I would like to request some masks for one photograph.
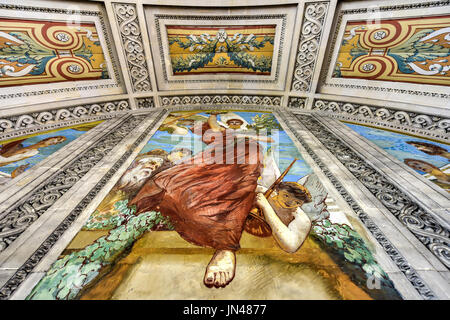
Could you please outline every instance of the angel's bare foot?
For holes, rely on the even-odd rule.
[[[208,288],[213,286],[217,288],[226,286],[233,280],[235,273],[236,259],[234,251],[228,250],[217,250],[207,266],[204,278],[204,283]]]

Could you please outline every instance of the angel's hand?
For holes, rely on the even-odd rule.
[[[267,206],[270,205],[268,201],[264,195],[265,194],[259,193],[257,193],[256,198],[256,203],[259,208],[262,209]]]

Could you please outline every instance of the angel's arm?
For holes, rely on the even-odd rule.
[[[302,210],[298,210],[293,221],[287,226],[283,223],[273,209],[268,201],[262,193],[258,193],[256,198],[257,204],[264,213],[265,219],[272,229],[272,234],[277,242],[284,251],[291,253],[296,252],[301,246],[311,230],[311,222],[307,215]]]
[[[218,132],[223,131],[223,128],[218,124],[217,120],[217,116],[215,114],[211,114],[208,119],[208,124],[213,131]]]

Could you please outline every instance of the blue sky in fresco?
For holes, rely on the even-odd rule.
[[[275,155],[279,154],[279,157],[275,157],[275,160],[281,172],[286,169],[295,157],[299,159],[294,165],[284,179],[284,181],[297,181],[304,176],[313,172],[303,159],[296,147],[287,134],[283,131],[278,131],[278,137],[279,137],[275,143],[269,144],[262,142],[258,142],[263,146],[265,151],[266,151],[268,147],[272,147]],[[157,148],[170,152],[176,145],[176,148],[185,147],[194,150],[194,138],[197,142],[200,141],[200,137],[190,132],[184,136],[178,135],[172,135],[165,131],[157,131],[145,146],[141,152],[144,153]],[[263,114],[265,113],[249,112],[239,112],[233,111],[233,113],[237,114],[243,118],[249,123],[253,123],[252,117]],[[208,117],[209,115],[205,113],[201,113],[199,114]],[[206,144],[202,143],[202,148],[206,147]],[[275,138],[276,134],[271,135]]]
[[[415,141],[431,143],[448,150],[450,149],[448,145],[435,142],[406,135],[389,131],[378,129],[352,124],[346,124],[346,125],[390,154],[396,158],[402,161],[407,158],[422,160],[432,164],[438,167],[441,167],[448,164],[448,160],[440,156],[432,156],[420,151],[413,146],[406,143],[406,141]],[[416,170],[418,173],[424,173],[420,171]]]

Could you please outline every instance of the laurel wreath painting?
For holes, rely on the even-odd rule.
[[[171,59],[173,74],[206,73],[248,73],[269,75],[271,71],[275,30],[275,26],[253,26],[220,28],[214,27],[200,28],[188,26],[184,27],[176,26],[167,26],[169,45],[169,52]]]

